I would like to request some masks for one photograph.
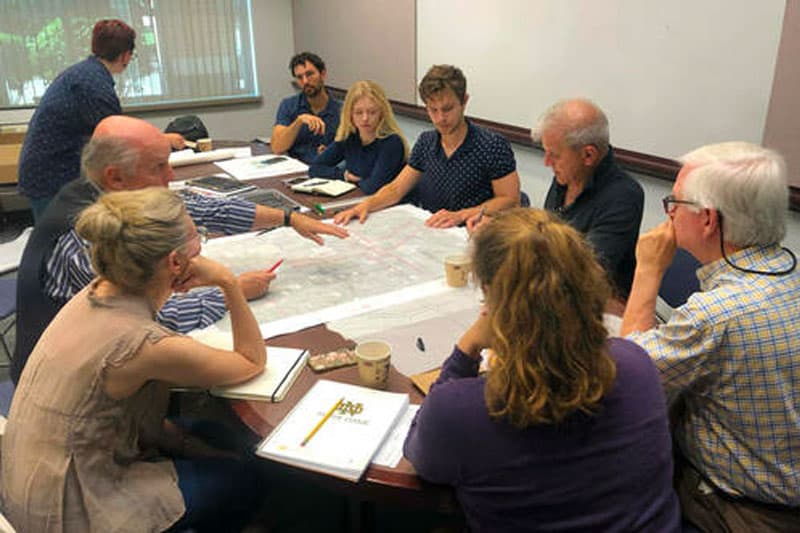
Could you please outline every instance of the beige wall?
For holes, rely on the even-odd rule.
[[[764,145],[777,150],[785,156],[788,167],[790,184],[800,188],[800,101],[797,97],[800,93],[800,0],[788,0],[786,3],[781,40],[776,63],[774,80],[763,140]]]
[[[297,52],[310,51],[319,54],[326,63],[328,85],[346,90],[353,82],[363,79],[371,79],[382,86],[390,99],[409,102],[415,102],[416,86],[416,41],[415,0],[293,0],[294,45]]]

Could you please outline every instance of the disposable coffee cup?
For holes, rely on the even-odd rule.
[[[196,141],[197,143],[198,150],[202,152],[211,151],[212,149],[212,139],[208,138],[201,138]]]
[[[386,389],[388,382],[390,366],[391,346],[387,343],[383,341],[367,341],[357,344],[355,352],[357,358],[359,375],[362,384],[369,387],[379,389]]]
[[[445,271],[447,284],[452,287],[462,287],[467,285],[471,264],[470,258],[467,256],[462,254],[460,255],[453,255],[445,257]]]

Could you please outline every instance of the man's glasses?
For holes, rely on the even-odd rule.
[[[678,204],[691,205],[698,206],[699,204],[693,201],[681,200],[677,199],[674,195],[669,195],[662,198],[662,205],[665,213],[670,215],[671,211],[671,204]]]

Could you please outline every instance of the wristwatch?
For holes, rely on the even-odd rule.
[[[289,207],[284,207],[283,210],[284,214],[283,219],[283,226],[291,226],[291,216],[293,212],[293,209]]]

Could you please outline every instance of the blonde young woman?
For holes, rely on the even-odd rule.
[[[2,497],[5,513],[19,531],[159,531],[167,529],[234,530],[248,519],[263,492],[252,466],[206,444],[165,419],[170,384],[205,387],[241,382],[262,372],[267,357],[260,331],[234,275],[226,267],[200,256],[202,236],[188,215],[179,196],[165,188],[149,188],[136,191],[104,194],[81,214],[75,227],[79,235],[91,244],[92,262],[98,277],[64,306],[38,341],[23,372],[12,402],[2,449]],[[173,292],[211,284],[221,288],[233,320],[234,351],[215,349],[156,324],[155,314]]]
[[[472,326],[463,334],[418,413],[405,442],[404,452],[423,479],[454,486],[472,531],[679,531],[679,509],[672,485],[672,458],[665,402],[656,369],[647,354],[635,344],[621,339],[608,339],[602,316],[610,290],[604,271],[576,231],[546,211],[517,209],[501,213],[474,234],[473,273],[485,296],[485,309]],[[477,376],[481,349],[490,348],[497,354],[485,378]]]
[[[342,179],[356,184],[366,194],[372,194],[386,184],[392,181],[402,168],[408,155],[407,143],[396,121],[389,103],[382,88],[372,81],[357,81],[350,87],[345,98],[335,142],[328,146],[312,163],[309,170],[311,176]],[[345,161],[345,169],[336,166]]]

